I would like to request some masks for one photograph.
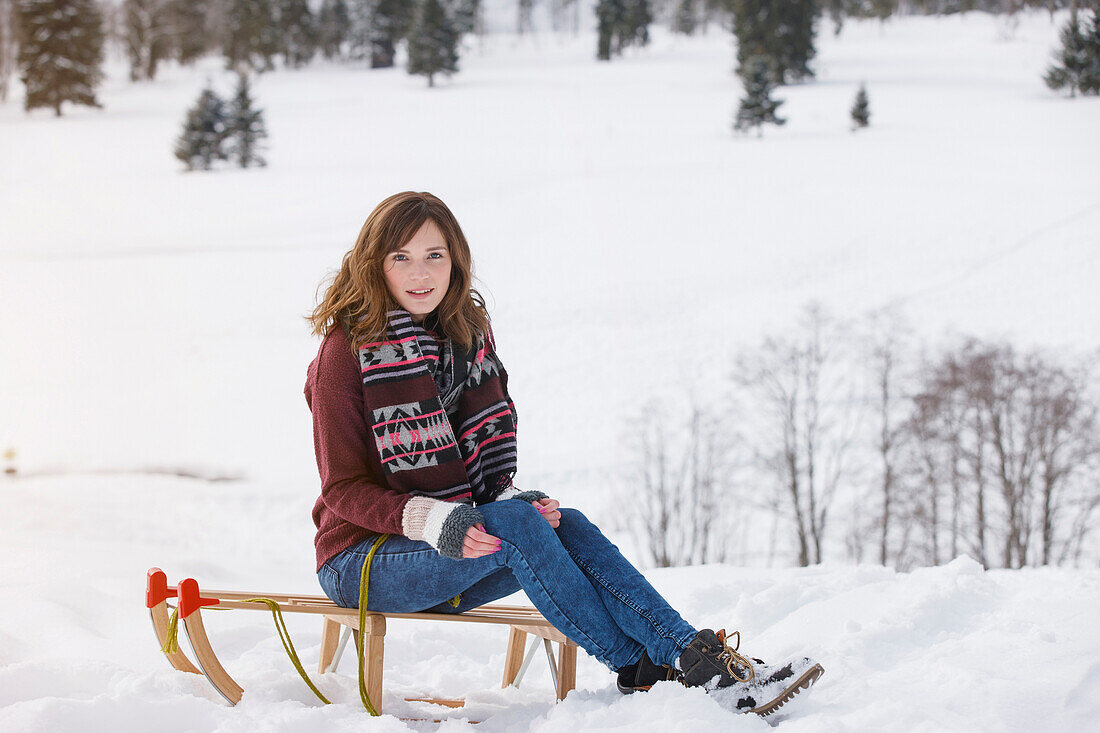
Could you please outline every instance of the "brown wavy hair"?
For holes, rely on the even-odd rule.
[[[483,297],[473,288],[472,260],[468,243],[454,215],[440,199],[430,193],[409,191],[392,195],[376,206],[363,225],[354,246],[344,255],[340,269],[333,277],[322,300],[307,318],[315,335],[326,336],[333,328],[346,326],[354,348],[358,349],[363,343],[386,340],[387,312],[399,306],[387,289],[382,268],[388,255],[406,245],[425,222],[431,219],[445,237],[452,263],[448,290],[435,312],[443,333],[455,343],[467,349],[488,332],[488,320]]]

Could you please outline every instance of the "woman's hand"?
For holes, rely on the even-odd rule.
[[[557,528],[560,523],[561,515],[558,510],[560,503],[556,500],[548,498],[532,502],[532,504],[543,516],[552,528]]]
[[[478,524],[468,529],[464,539],[462,557],[467,558],[475,558],[484,556],[500,550],[500,539],[485,532],[484,525]]]

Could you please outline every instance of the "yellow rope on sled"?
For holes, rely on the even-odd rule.
[[[173,608],[168,627],[164,644],[161,649],[164,654],[172,654],[178,652],[178,642],[177,638],[179,617],[178,612],[178,608]]]
[[[321,693],[308,676],[293,645],[286,627],[279,604],[271,598],[253,598],[251,599],[243,599],[243,602],[265,604],[272,612],[278,634],[286,652],[296,670],[318,699],[327,705],[332,703]]]
[[[370,567],[375,553],[390,535],[384,534],[378,537],[373,544],[363,564],[361,572],[359,600],[358,606],[359,610],[359,633],[356,637],[356,646],[358,654],[358,684],[360,696],[366,710],[373,716],[380,715],[371,702],[367,693],[365,684],[364,667],[363,633],[366,623]]]

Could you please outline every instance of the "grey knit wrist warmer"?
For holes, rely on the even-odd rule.
[[[550,498],[542,492],[535,490],[526,490],[521,492],[520,492],[513,496],[511,498],[520,500],[529,503],[539,500]]]
[[[441,527],[435,547],[441,555],[457,559],[462,559],[464,539],[469,528],[484,522],[482,515],[471,506],[464,504],[456,504],[455,509],[448,514]]]

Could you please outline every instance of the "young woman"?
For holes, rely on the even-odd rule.
[[[471,252],[458,222],[442,201],[428,193],[401,192],[384,200],[369,216],[311,320],[315,334],[325,337],[309,369],[305,392],[312,414],[321,492],[313,511],[318,578],[326,594],[342,607],[357,607],[363,563],[379,535],[389,535],[374,554],[369,574],[368,611],[458,613],[523,590],[542,614],[578,645],[618,674],[618,688],[625,693],[646,689],[659,680],[678,680],[687,686],[738,687],[739,707],[766,713],[818,678],[822,668],[806,659],[775,668],[745,657],[727,644],[724,633],[690,626],[579,510],[564,508],[541,492],[516,488],[516,412],[507,390],[508,377],[498,357],[482,298],[472,286]]]

